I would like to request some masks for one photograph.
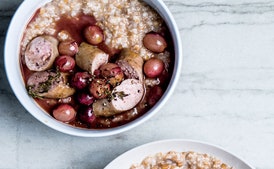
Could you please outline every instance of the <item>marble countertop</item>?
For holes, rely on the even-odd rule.
[[[222,147],[237,155],[259,169],[273,169],[274,149],[274,1],[264,0],[181,0],[164,0],[174,17],[179,27],[183,44],[183,64],[180,79],[173,95],[160,111],[151,119],[131,130],[117,135],[98,138],[84,138],[67,135],[56,131],[42,124],[27,112],[19,102],[10,88],[5,72],[3,51],[6,31],[12,16],[22,0],[0,0],[0,49],[1,53],[0,66],[0,169],[58,169],[62,168],[101,169],[119,155],[128,150],[142,144],[158,140],[175,138],[192,139],[211,143]]]

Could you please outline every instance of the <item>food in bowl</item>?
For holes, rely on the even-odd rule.
[[[43,110],[57,120],[76,127],[99,129],[116,127],[127,123],[141,116],[151,109],[160,99],[167,88],[172,74],[174,62],[174,49],[170,33],[164,21],[159,14],[144,2],[137,0],[129,1],[125,0],[113,1],[89,0],[53,0],[38,9],[26,27],[21,41],[20,60],[22,75],[26,85],[27,92]]]
[[[143,160],[140,164],[134,164],[129,168],[132,169],[233,169],[232,167],[227,164],[224,163],[220,160],[208,154],[204,153],[192,152],[194,151],[182,152],[170,151],[166,153],[159,152],[154,155],[146,157]]]

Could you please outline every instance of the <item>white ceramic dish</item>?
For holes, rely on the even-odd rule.
[[[180,35],[176,24],[171,14],[168,9],[165,5],[161,0],[145,0],[148,4],[158,11],[158,12],[163,18],[167,24],[171,33],[173,40],[175,52],[175,62],[173,75],[170,83],[166,91],[163,96],[160,100],[151,110],[141,117],[134,121],[123,126],[109,129],[94,130],[90,130],[78,128],[73,127],[57,121],[38,107],[34,100],[27,94],[24,83],[22,78],[21,73],[19,62],[20,41],[21,41],[25,27],[38,8],[42,6],[51,0],[41,0],[37,1],[29,0],[25,0],[20,6],[13,17],[8,30],[6,38],[5,49],[5,63],[6,73],[10,84],[13,91],[18,99],[28,112],[30,113],[37,119],[46,125],[58,131],[68,134],[77,136],[90,137],[97,137],[111,135],[123,132],[137,126],[147,120],[160,110],[163,105],[171,95],[179,78],[181,67],[182,59],[182,55]]]
[[[153,155],[159,152],[177,151],[179,152],[188,151],[192,151],[209,154],[219,159],[228,165],[232,166],[236,169],[256,169],[250,165],[242,160],[238,157],[221,148],[217,146],[206,143],[191,140],[175,139],[170,140],[164,140],[148,143],[135,148],[128,151],[119,156],[106,166],[104,169],[129,169],[132,164],[137,164],[141,162],[144,158],[148,156]]]

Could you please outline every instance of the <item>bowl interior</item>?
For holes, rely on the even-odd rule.
[[[25,0],[20,6],[13,17],[8,30],[6,38],[5,49],[4,53],[5,65],[6,73],[11,87],[17,98],[27,111],[33,115],[37,119],[46,125],[58,131],[68,134],[77,136],[90,137],[95,137],[106,136],[116,134],[130,129],[142,123],[148,119],[152,116],[158,111],[171,95],[179,78],[181,64],[182,60],[182,56],[180,35],[176,24],[171,14],[168,9],[162,1],[145,0],[145,2],[154,8],[161,16],[165,21],[171,33],[173,40],[175,55],[174,68],[172,77],[169,85],[166,91],[161,99],[157,103],[155,106],[142,116],[131,122],[122,126],[108,129],[102,129],[98,130],[94,129],[86,129],[73,127],[60,122],[56,120],[47,113],[45,113],[27,93],[25,87],[21,72],[19,60],[20,47],[20,43],[26,26],[34,14],[35,11],[46,3],[51,0],[43,0],[39,1]]]

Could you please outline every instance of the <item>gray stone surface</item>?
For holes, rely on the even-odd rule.
[[[5,36],[11,17],[22,0],[0,0],[0,7],[0,90],[0,169],[71,169],[75,168],[86,169],[101,169],[119,155],[128,150],[145,143],[162,139],[181,138],[199,140],[219,145],[241,157],[259,169],[273,169],[274,148],[273,144],[274,138],[274,38],[274,2],[263,0],[210,0],[206,1],[200,0],[191,1],[185,0],[164,0],[173,14],[178,24],[183,42],[184,61],[180,81],[172,97],[160,111],[154,117],[138,127],[126,132],[117,135],[99,138],[84,138],[67,135],[49,128],[41,123],[29,114],[17,100],[10,87],[5,74],[3,52]]]

